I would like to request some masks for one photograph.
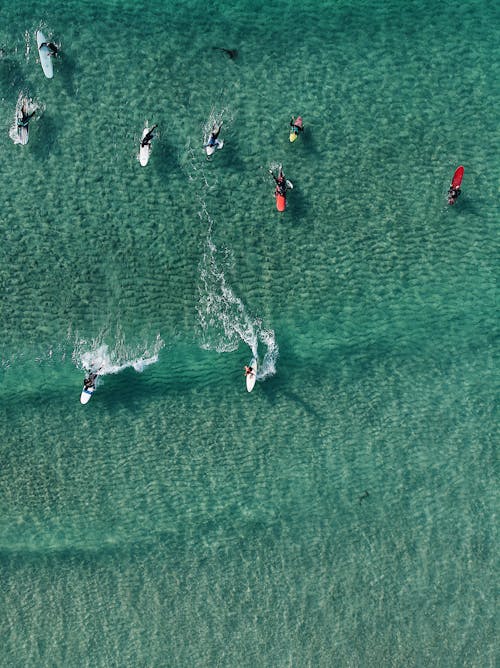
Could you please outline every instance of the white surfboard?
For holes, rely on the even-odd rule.
[[[142,145],[142,141],[147,134],[150,130],[150,127],[145,127],[141,136],[141,142],[139,154],[139,161],[142,166],[146,166],[149,160],[152,148],[151,143],[144,146]]]
[[[28,143],[29,137],[29,133],[28,126],[18,126],[17,130],[19,139],[19,143],[22,145],[26,145]]]
[[[248,366],[252,367],[252,373],[246,375],[246,387],[248,392],[251,392],[255,386],[257,370],[257,361],[254,357]]]
[[[80,400],[81,404],[87,404],[90,400],[96,388],[94,387],[87,388],[83,388],[81,393]]]
[[[222,149],[225,141],[217,139],[214,145],[212,146],[206,146],[205,149],[207,156],[210,156],[214,154],[217,149]]]
[[[51,53],[51,51],[47,45],[47,40],[44,34],[39,30],[36,33],[37,44],[40,60],[41,65],[44,73],[46,77],[50,79],[53,78],[53,63]]]

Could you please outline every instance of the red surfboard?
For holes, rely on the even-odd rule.
[[[463,166],[459,166],[456,170],[453,177],[451,184],[451,187],[456,188],[460,187],[463,177],[464,172],[464,168]]]
[[[277,189],[275,192],[276,204],[277,210],[281,212],[285,211],[286,205],[286,196],[280,194]]]

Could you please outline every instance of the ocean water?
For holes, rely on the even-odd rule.
[[[71,0],[61,3],[28,1],[18,5],[3,3],[0,28],[0,132],[2,195],[0,262],[0,666],[318,667],[498,666],[496,609],[498,569],[498,165],[500,8],[493,0],[467,0],[454,6],[429,0],[253,2]],[[26,147],[15,143],[10,134],[20,94],[37,108]],[[46,79],[37,60],[36,29],[62,45],[53,80]],[[276,212],[269,169],[281,163],[293,186],[284,215]],[[207,161],[201,146],[213,120],[223,120],[224,148]],[[137,160],[139,138],[146,123],[160,126],[146,169]],[[87,407],[78,403],[86,366],[101,367],[98,390]],[[446,192],[457,165],[466,167],[461,196],[454,208],[446,205]],[[242,370],[254,353],[259,355],[259,380],[248,395]],[[288,140],[290,116],[302,114],[306,130],[293,145]],[[213,46],[239,50],[234,61]]]

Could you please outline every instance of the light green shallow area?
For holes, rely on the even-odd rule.
[[[0,133],[2,192],[0,375],[0,666],[325,666],[493,666],[499,661],[496,637],[498,468],[496,424],[498,420],[498,107],[500,12],[496,3],[469,0],[454,8],[425,0],[404,3],[328,2],[135,3],[117,2],[25,3],[3,9],[0,31]],[[8,134],[21,90],[38,105],[27,146],[15,145]],[[36,29],[63,45],[52,80],[45,79],[36,55]],[[284,215],[276,212],[269,169],[281,163],[293,186]],[[78,403],[87,360],[106,365],[95,396],[85,408]],[[224,149],[207,161],[201,145],[214,118],[223,118]],[[148,166],[142,169],[136,157],[145,122],[160,126]],[[252,346],[257,348],[264,377],[248,395],[242,369],[252,358]],[[448,207],[445,194],[457,165],[466,169],[457,206]],[[306,130],[293,145],[288,140],[290,117],[301,114]],[[239,50],[234,61],[212,46]]]

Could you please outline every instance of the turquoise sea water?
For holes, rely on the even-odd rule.
[[[496,2],[466,0],[457,7],[428,0],[404,2],[200,2],[69,1],[64,3],[3,4],[0,28],[0,131],[2,195],[0,374],[0,666],[353,666],[493,666],[499,661],[495,617],[498,569],[498,469],[495,425],[498,397],[498,138],[500,10]],[[9,133],[21,91],[38,106],[27,147],[14,144]],[[33,34],[39,27],[63,47],[53,81],[43,78]],[[284,215],[276,212],[268,169],[281,163],[293,186]],[[104,365],[97,393],[85,408],[78,403],[86,362]],[[208,163],[200,146],[213,119],[223,119],[224,148]],[[159,123],[159,133],[146,169],[136,159],[144,123]],[[446,205],[447,186],[457,165],[465,165],[462,194],[455,208]],[[252,394],[245,392],[243,369],[257,350],[262,374]],[[290,116],[302,114],[306,130],[295,144],[288,142]],[[213,46],[239,49],[234,61]]]

